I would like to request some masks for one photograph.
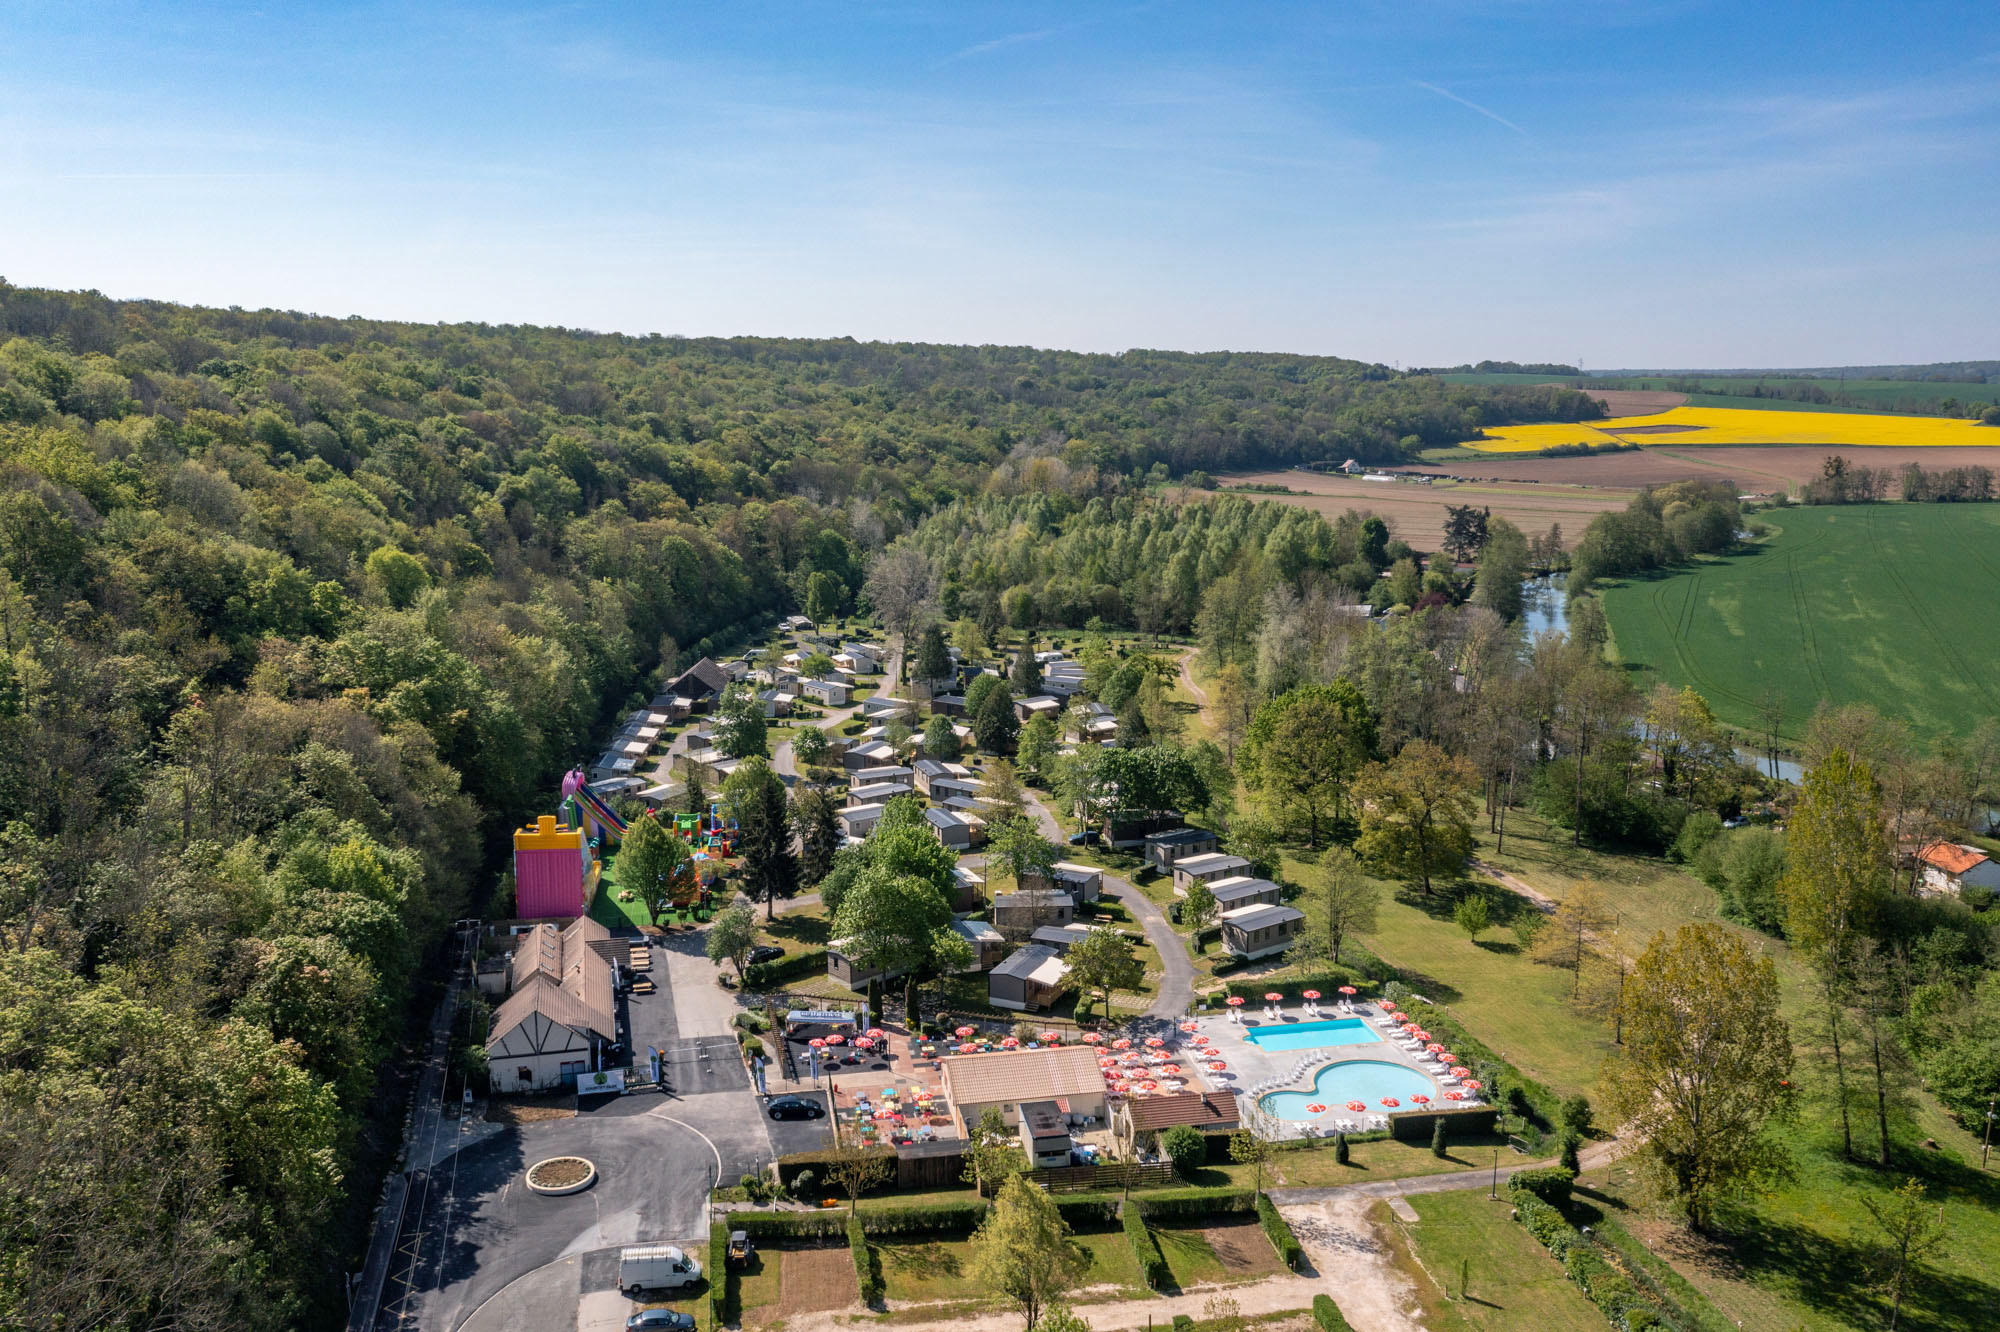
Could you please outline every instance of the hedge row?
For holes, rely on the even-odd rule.
[[[740,1300],[740,1286],[737,1274],[729,1269],[727,1261],[728,1225],[718,1222],[711,1225],[707,1272],[709,1280],[711,1312],[711,1326],[717,1327],[737,1321],[736,1303]]]
[[[884,1284],[875,1252],[868,1243],[858,1213],[850,1212],[846,1219],[846,1236],[857,1277],[860,1297],[864,1304],[873,1305],[883,1297]]]
[[[744,969],[744,986],[749,989],[773,988],[783,982],[825,972],[827,949],[813,948],[769,962],[752,964]]]
[[[1171,1273],[1155,1238],[1138,1209],[1128,1206],[1123,1210],[1122,1221],[1124,1230],[1143,1279],[1150,1289],[1161,1290],[1171,1285]]]
[[[1059,1194],[1051,1196],[1064,1222],[1074,1230],[1090,1226],[1102,1226],[1114,1224],[1118,1221],[1119,1201],[1117,1195],[1101,1194]]]
[[[814,1191],[823,1195],[832,1182],[828,1177],[824,1168],[828,1163],[844,1158],[845,1149],[827,1149],[823,1150],[789,1154],[776,1160],[778,1179],[788,1189],[792,1188],[801,1172],[809,1169],[813,1171],[815,1182]],[[894,1147],[883,1146],[874,1150],[891,1164],[891,1169],[875,1189],[893,1182],[895,1175],[893,1167],[896,1157]]]
[[[1554,1207],[1524,1189],[1510,1187],[1510,1194],[1519,1220],[1560,1262],[1567,1276],[1583,1290],[1614,1328],[1627,1332],[1645,1332],[1663,1325],[1657,1309],[1625,1275],[1603,1257]]]
[[[929,1232],[957,1232],[974,1230],[986,1217],[989,1205],[983,1201],[965,1200],[875,1208],[860,1214],[862,1226],[870,1235],[896,1235]]]
[[[1327,1294],[1315,1294],[1312,1305],[1312,1313],[1316,1324],[1321,1332],[1353,1332],[1351,1326],[1343,1316],[1334,1302]]]
[[[1518,1171],[1509,1179],[1509,1189],[1515,1191],[1524,1191],[1555,1207],[1565,1207],[1570,1203],[1575,1172],[1562,1165]]]
[[[727,1215],[725,1224],[744,1231],[750,1238],[791,1238],[795,1237],[826,1238],[842,1233],[845,1223],[845,1215],[841,1210],[830,1209],[815,1211],[759,1212],[732,1212]]]
[[[1147,1218],[1160,1219],[1255,1211],[1257,1193],[1251,1189],[1222,1187],[1218,1188],[1190,1188],[1150,1191],[1132,1198],[1127,1211],[1135,1209]]]
[[[1303,1260],[1303,1249],[1289,1225],[1265,1193],[1260,1192],[1255,1195],[1255,1208],[1263,1229],[1289,1271],[1297,1271]]]
[[[856,1214],[864,1233],[883,1236],[933,1232],[966,1232],[976,1228],[985,1218],[989,1205],[983,1201],[965,1200],[876,1208]],[[729,1214],[726,1223],[755,1237],[829,1237],[842,1232],[846,1224],[846,1211],[828,1209],[815,1211],[739,1212]],[[1078,1216],[1109,1218],[1105,1199],[1083,1194],[1073,1199],[1058,1199],[1059,1207],[1076,1207]],[[1115,1208],[1115,1198],[1108,1205]]]
[[[1264,977],[1230,981],[1224,987],[1227,994],[1256,1004],[1266,992],[1283,991],[1289,1000],[1296,1002],[1304,989],[1317,989],[1329,1004],[1339,997],[1338,988],[1343,985],[1354,985],[1364,996],[1373,993],[1377,988],[1376,983],[1360,972],[1344,965],[1327,965],[1277,980]],[[1220,958],[1212,968],[1219,973],[1225,970]]]

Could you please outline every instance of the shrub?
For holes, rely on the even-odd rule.
[[[1161,1138],[1161,1147],[1173,1162],[1177,1173],[1183,1178],[1190,1178],[1193,1171],[1206,1163],[1208,1149],[1205,1137],[1199,1130],[1189,1125],[1179,1125],[1167,1131]]]
[[[1509,1192],[1526,1193],[1552,1206],[1565,1207],[1570,1203],[1573,1183],[1576,1176],[1575,1171],[1559,1166],[1518,1171],[1508,1182]]]
[[[1259,1192],[1255,1198],[1255,1206],[1262,1228],[1289,1270],[1297,1271],[1303,1258],[1303,1251],[1290,1226],[1265,1193]]]
[[[809,1212],[740,1212],[727,1214],[725,1223],[743,1231],[752,1238],[828,1238],[841,1234],[845,1223],[845,1213],[829,1209]]]
[[[740,1011],[732,1019],[734,1025],[741,1030],[755,1035],[769,1030],[769,1022],[762,1014],[752,1011]]]
[[[827,949],[813,948],[769,962],[753,964],[745,968],[744,983],[746,989],[762,989],[775,987],[789,980],[793,980],[823,972],[826,965]]]
[[[1185,1314],[1175,1314],[1172,1321],[1173,1332],[1192,1332],[1194,1321],[1191,1315]]]
[[[1556,1209],[1528,1192],[1514,1191],[1511,1195],[1517,1217],[1535,1239],[1559,1259],[1564,1259],[1573,1243],[1581,1239],[1580,1235]]]
[[[965,1200],[873,1208],[859,1214],[866,1233],[873,1235],[896,1235],[927,1232],[970,1232],[986,1218],[988,1203],[969,1199]]]
[[[1347,1133],[1341,1132],[1336,1135],[1334,1150],[1336,1163],[1343,1165],[1349,1164],[1350,1156],[1350,1148]]]
[[[1321,1332],[1353,1332],[1351,1327],[1329,1295],[1321,1293],[1315,1295],[1312,1304],[1312,1313],[1316,1325]]]
[[[857,1276],[861,1300],[866,1304],[874,1304],[883,1296],[883,1282],[874,1252],[869,1245],[858,1213],[849,1212],[846,1221],[846,1235]]]
[[[1142,1276],[1148,1287],[1157,1290],[1166,1288],[1171,1282],[1171,1274],[1156,1240],[1137,1207],[1127,1206],[1122,1213],[1123,1228]]]
[[[1573,1174],[1580,1172],[1580,1150],[1582,1139],[1576,1132],[1565,1128],[1559,1136],[1559,1165]]]
[[[1151,1191],[1142,1196],[1133,1198],[1127,1210],[1135,1208],[1148,1218],[1177,1218],[1255,1211],[1256,1192],[1251,1189],[1221,1187],[1217,1188],[1192,1188]]]
[[[1430,1145],[1432,1154],[1440,1159],[1447,1155],[1447,1126],[1445,1116],[1439,1115],[1433,1119],[1432,1141]]]
[[[1560,1110],[1560,1123],[1562,1127],[1582,1137],[1588,1137],[1594,1125],[1594,1112],[1587,1097],[1580,1093],[1563,1098]]]
[[[760,1039],[756,1036],[746,1034],[741,1037],[741,1052],[746,1059],[753,1058],[763,1053],[764,1048]]]
[[[1055,1205],[1064,1222],[1074,1230],[1082,1228],[1115,1224],[1118,1220],[1119,1200],[1117,1196],[1105,1194],[1054,1195]]]

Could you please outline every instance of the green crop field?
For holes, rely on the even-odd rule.
[[[1818,703],[1866,702],[1925,736],[1967,729],[1981,718],[2000,715],[2000,618],[1990,610],[2000,578],[2000,505],[1907,505],[1898,503],[1794,510],[1775,517],[1776,533],[1747,554],[1708,560],[1662,577],[1608,586],[1602,593],[1617,658],[1658,678],[1697,689],[1723,720],[1754,731],[1761,697],[1775,690],[1785,701],[1784,734],[1797,739]]]

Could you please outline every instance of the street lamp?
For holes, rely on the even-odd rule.
[[[1985,1126],[1982,1144],[1981,1170],[1986,1168],[1988,1154],[1990,1147],[1995,1116],[1995,1107],[1997,1098],[1989,1098],[1989,1105],[1985,1117]]]

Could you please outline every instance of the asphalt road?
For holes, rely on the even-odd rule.
[[[1194,971],[1183,939],[1175,932],[1162,911],[1144,893],[1128,881],[1107,871],[1102,874],[1106,891],[1129,909],[1162,959],[1162,977],[1158,996],[1141,1017],[1178,1021],[1194,1001],[1193,981]],[[1066,834],[1054,816],[1031,790],[1023,794],[1044,836],[1059,846],[1066,845]]]

